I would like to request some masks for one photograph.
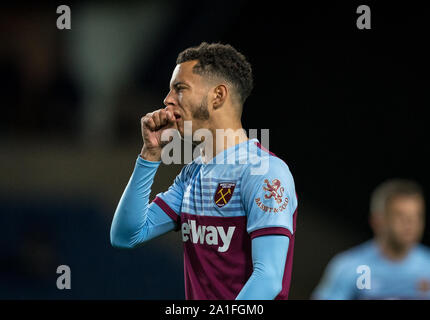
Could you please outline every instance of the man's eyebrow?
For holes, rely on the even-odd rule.
[[[178,81],[174,83],[173,82],[172,87],[176,87],[180,85],[190,86],[185,82],[181,81]]]

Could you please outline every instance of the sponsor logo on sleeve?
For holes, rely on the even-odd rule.
[[[427,279],[421,279],[418,283],[418,290],[423,293],[426,293],[430,291],[430,281]]]
[[[264,180],[265,185],[263,185],[263,189],[265,192],[263,200],[259,197],[255,198],[255,201],[259,208],[265,212],[271,212],[276,213],[281,212],[285,210],[287,206],[289,201],[288,197],[283,198],[284,192],[284,187],[281,186],[281,181],[278,179],[273,179],[271,182],[267,179]],[[264,199],[268,200],[272,199],[273,198],[278,206],[276,207],[272,207],[268,206],[263,203]]]

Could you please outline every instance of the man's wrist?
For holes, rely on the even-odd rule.
[[[144,146],[141,151],[140,156],[142,158],[145,160],[150,161],[157,162],[161,161],[161,150],[159,151],[151,151],[146,148]]]

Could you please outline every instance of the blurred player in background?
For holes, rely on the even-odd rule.
[[[372,195],[370,209],[370,224],[374,233],[374,239],[337,255],[329,263],[321,281],[313,293],[312,298],[317,299],[430,299],[430,249],[419,243],[422,236],[425,224],[425,202],[421,187],[412,181],[397,179],[387,181],[376,188]],[[357,271],[358,266],[369,266],[362,268]]]
[[[141,119],[143,146],[133,173],[118,205],[111,225],[111,242],[114,247],[133,248],[163,234],[175,230],[181,230],[184,252],[185,299],[287,299],[289,291],[293,254],[297,201],[293,177],[284,162],[262,147],[257,139],[249,139],[242,128],[241,119],[243,104],[251,92],[253,84],[251,67],[243,55],[229,45],[203,43],[197,47],[190,48],[180,53],[170,83],[170,91],[164,101],[165,107],[148,114]],[[154,177],[162,159],[162,149],[167,143],[161,139],[162,133],[169,129],[177,130],[184,138],[186,121],[192,121],[192,133],[205,128],[212,134],[213,142],[210,148],[214,157],[209,156],[204,141],[201,155],[185,166],[167,191],[157,195],[152,203],[147,204]],[[268,172],[253,174],[258,157],[266,157],[268,162]],[[229,130],[220,142],[216,134],[217,129]],[[228,164],[228,159],[237,154],[233,163]],[[142,269],[142,276],[151,276]]]

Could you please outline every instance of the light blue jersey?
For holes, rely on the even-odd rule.
[[[177,223],[177,228],[181,231],[184,250],[185,286],[187,299],[234,299],[248,280],[253,270],[251,240],[264,235],[283,235],[289,238],[288,255],[285,259],[285,268],[283,274],[282,289],[276,299],[286,299],[288,295],[292,265],[297,200],[293,178],[288,167],[284,162],[262,147],[257,139],[252,139],[221,152],[208,163],[202,163],[201,156],[184,167],[170,188],[165,192],[158,194],[154,201],[170,218]]]
[[[333,299],[337,300],[350,299],[430,299],[430,249],[422,245],[418,245],[413,248],[403,260],[399,261],[392,261],[383,256],[378,246],[373,239],[358,246],[337,255],[330,261],[320,283],[314,291],[312,298],[317,299]]]

